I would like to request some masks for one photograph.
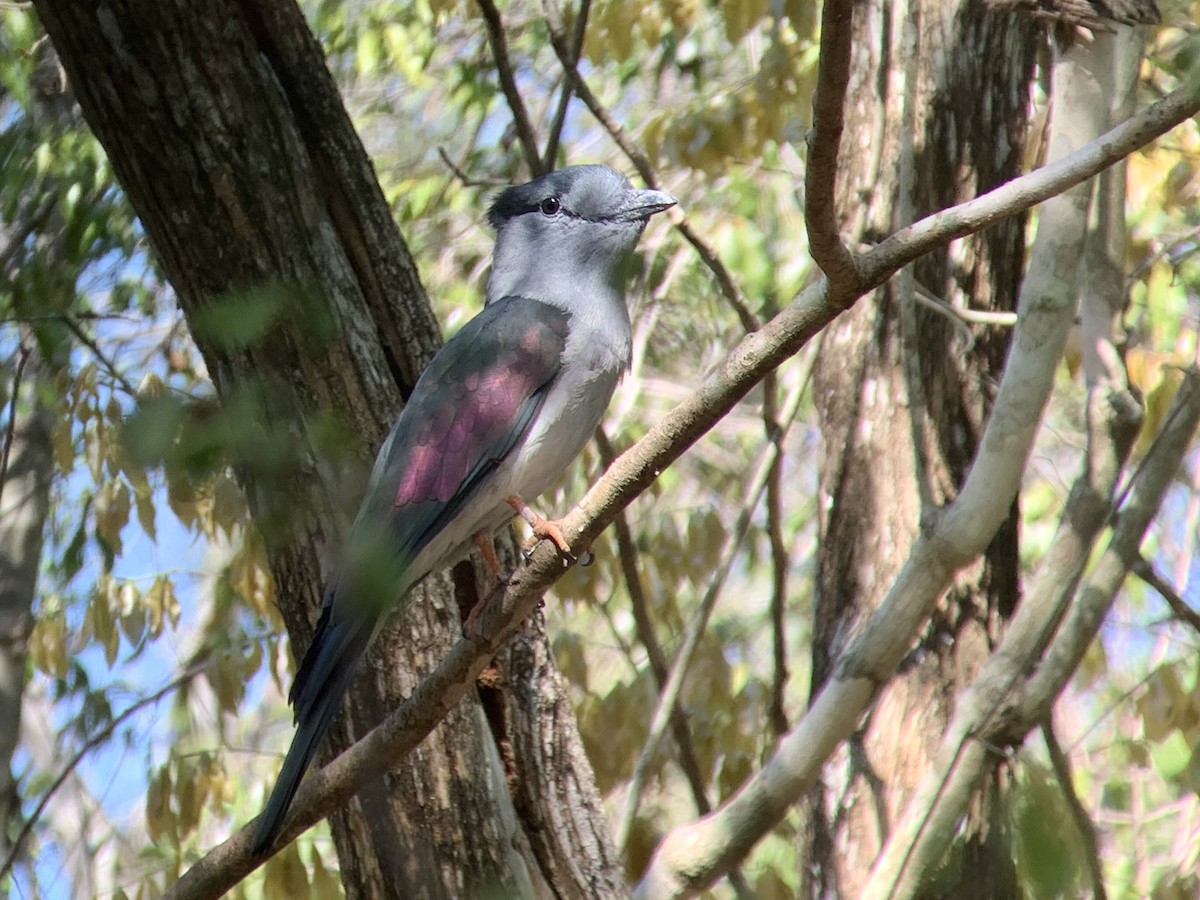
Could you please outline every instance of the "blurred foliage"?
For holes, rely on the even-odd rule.
[[[205,369],[105,158],[64,90],[63,75],[30,10],[0,11],[0,356],[10,358],[21,340],[36,340],[54,366],[56,494],[31,645],[32,684],[45,686],[57,732],[55,752],[21,759],[25,811],[76,750],[140,698],[179,677],[179,689],[120,725],[115,740],[139,801],[89,827],[90,881],[111,896],[153,897],[205,849],[256,813],[291,731],[282,698],[289,663],[267,567],[267,544],[277,523],[249,523],[233,467],[261,479],[296,477],[306,463],[291,457],[286,429],[271,429],[260,412],[266,384],[217,405]],[[816,65],[816,4],[754,0],[595,1],[590,7],[581,67],[590,85],[648,157],[737,281],[752,312],[766,318],[811,276],[802,213],[803,162]],[[498,186],[527,176],[476,4],[463,0],[310,2],[304,6],[448,332],[475,313],[492,241],[479,213]],[[1081,799],[1098,817],[1112,896],[1194,896],[1198,860],[1200,703],[1194,659],[1200,637],[1166,614],[1154,595],[1131,590],[1079,673],[1065,721]],[[1149,400],[1142,450],[1155,435],[1183,363],[1195,357],[1200,291],[1200,131],[1193,122],[1129,162],[1131,377]],[[759,389],[628,509],[646,614],[669,660],[711,582],[721,546],[742,505],[749,464],[764,443]],[[547,608],[557,661],[574,690],[582,735],[615,815],[659,694],[611,532],[597,541],[595,565],[570,571]],[[774,665],[769,617],[771,550],[761,509],[711,619],[682,700],[709,801],[725,799],[757,768],[774,743],[768,713]],[[697,254],[657,222],[645,237],[634,295],[635,360],[604,425],[616,445],[627,446],[687,393],[741,332]],[[784,444],[784,544],[790,549],[785,708],[794,719],[806,701],[819,435],[806,404]],[[1087,883],[1080,843],[1068,828],[1061,788],[1032,752],[1021,767],[1008,814],[1029,896],[1071,896]],[[1082,393],[1065,369],[1022,501],[1024,564],[1038,563],[1077,463],[1083,416]],[[501,2],[516,78],[541,142],[550,131],[564,80],[538,2]],[[234,892],[236,896],[340,897],[334,857],[324,825],[288,847]],[[656,754],[625,859],[632,877],[645,865],[659,835],[696,812],[669,735]],[[1167,2],[1142,76],[1145,97],[1165,92],[1197,64],[1200,3]],[[312,316],[305,297],[269,289],[223,299],[209,320],[190,323],[234,347],[264,338],[281,315]],[[743,866],[757,897],[792,897],[797,889],[795,820],[785,820]],[[18,879],[32,898],[79,833],[66,800],[43,816]],[[1197,504],[1184,488],[1156,534],[1155,558],[1187,585],[1196,543]],[[598,160],[633,169],[577,101],[567,109],[557,164]],[[541,504],[559,512],[582,494],[601,466],[592,448]],[[335,415],[316,427],[335,456],[344,428]],[[102,812],[100,775],[72,790]],[[780,370],[781,394],[797,384],[798,367]]]

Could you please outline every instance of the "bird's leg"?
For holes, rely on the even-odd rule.
[[[556,521],[546,519],[533,510],[520,496],[514,494],[506,498],[506,502],[528,523],[533,533],[533,537],[526,545],[525,549],[527,553],[541,540],[546,539],[552,540],[561,553],[573,560],[575,556]]]
[[[485,531],[475,532],[472,538],[481,553],[485,566],[498,581],[502,578],[502,569],[496,553],[492,535]]]
[[[502,570],[495,549],[491,533],[486,531],[475,532],[472,538],[482,556],[485,566],[498,582],[502,581]],[[469,633],[487,601],[488,597],[484,596],[478,600],[468,613],[462,625],[462,632],[464,636]]]

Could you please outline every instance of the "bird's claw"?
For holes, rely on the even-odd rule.
[[[543,540],[551,540],[564,558],[570,562],[575,562],[577,558],[556,521],[545,519],[525,503],[519,495],[510,495],[505,501],[528,523],[533,533],[521,550],[527,562],[535,547]]]

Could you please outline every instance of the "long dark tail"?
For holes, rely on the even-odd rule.
[[[275,786],[260,817],[251,853],[257,856],[265,854],[273,844],[295,795],[320,743],[330,726],[349,684],[351,677],[371,638],[375,623],[373,618],[356,621],[332,621],[330,603],[323,611],[313,639],[298,669],[289,697],[295,709],[297,730]]]

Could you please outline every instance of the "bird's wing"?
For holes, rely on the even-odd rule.
[[[569,315],[556,307],[524,298],[508,297],[489,305],[450,340],[422,374],[406,406],[380,452],[349,549],[351,557],[329,583],[314,638],[299,665],[289,695],[299,726],[275,787],[259,821],[253,847],[255,854],[264,853],[275,839],[303,775],[340,704],[357,664],[385,610],[378,598],[396,597],[382,582],[410,584],[424,573],[402,572],[423,546],[455,517],[525,433],[559,371],[568,331]]]
[[[372,481],[377,504],[390,500],[390,509],[377,509],[391,521],[405,553],[413,556],[458,514],[486,478],[503,461],[529,427],[559,371],[568,333],[569,314],[555,306],[521,297],[506,297],[489,305],[455,335],[422,374],[381,455],[381,466]]]

